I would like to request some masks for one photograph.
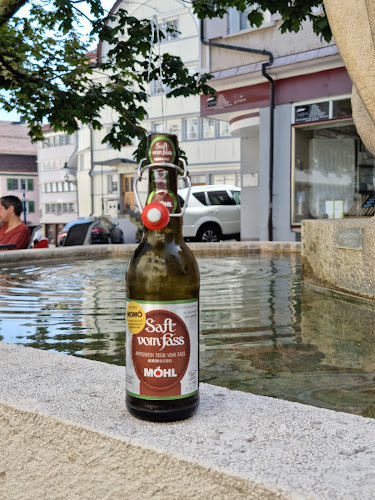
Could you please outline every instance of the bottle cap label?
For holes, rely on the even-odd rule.
[[[174,143],[168,136],[160,135],[153,140],[150,145],[149,150],[149,159],[151,163],[162,163],[160,162],[169,163],[174,163],[176,159],[176,148]]]

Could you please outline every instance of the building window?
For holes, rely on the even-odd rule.
[[[33,201],[28,201],[28,212],[31,213],[35,213],[35,202]]]
[[[54,182],[52,183],[51,184],[52,188],[52,192],[57,192],[57,184],[58,183]]]
[[[215,120],[210,118],[202,118],[201,125],[202,123],[202,135],[201,133],[202,138],[214,138],[215,136]]]
[[[74,209],[74,205],[73,203],[69,203],[69,213],[73,213],[75,211]]]
[[[250,20],[249,22],[248,16],[251,12],[258,9],[258,6],[255,2],[252,6],[246,9],[242,12],[234,8],[228,8],[228,28],[229,34],[233,34],[242,31],[252,29],[254,30],[259,28],[256,25],[250,25]],[[264,11],[259,8],[259,12],[263,15],[263,21],[260,27],[263,27],[271,22],[271,13],[267,10]]]
[[[151,129],[153,133],[163,133],[164,131],[164,123],[162,122],[153,122],[151,126]]]
[[[76,189],[76,187],[74,183],[73,182],[69,182],[69,191],[75,191]]]
[[[7,179],[7,187],[8,191],[18,190],[19,188],[19,180],[17,179]]]
[[[173,40],[179,38],[178,25],[178,20],[176,17],[175,19],[165,20],[162,21],[158,26],[159,31],[163,32],[164,38],[160,41],[163,42]]]
[[[34,191],[34,180],[32,179],[27,179],[27,190],[30,191]]]
[[[227,172],[229,173],[213,174],[210,177],[210,183],[216,185],[233,185],[239,187],[240,187],[240,173],[231,173]]]
[[[219,137],[230,136],[230,126],[229,122],[222,121],[218,121],[218,135]]]
[[[186,119],[184,122],[184,139],[187,140],[199,139],[198,124],[198,118],[194,118],[190,119]]]
[[[48,136],[50,137],[45,138],[43,142],[42,143],[42,147],[45,148],[54,147],[64,145],[68,145],[72,143],[71,140],[71,136],[67,135],[63,135],[59,134],[61,135]]]
[[[154,80],[150,82],[150,95],[158,95],[167,93],[169,91],[169,87],[161,82],[160,80]]]
[[[110,175],[107,176],[107,181],[108,193],[117,193],[118,188],[118,184],[116,179],[114,176]]]
[[[58,182],[57,185],[57,191],[59,192],[63,192],[63,182]]]
[[[191,175],[190,177],[192,185],[193,186],[205,185],[206,183],[206,176],[204,175]]]
[[[203,118],[201,119],[195,118],[184,120],[184,140],[191,140],[200,138],[205,139],[224,137],[230,136],[230,127],[228,122],[216,120],[211,118]]]

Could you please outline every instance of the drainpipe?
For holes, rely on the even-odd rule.
[[[273,239],[273,191],[274,163],[274,81],[271,76],[267,72],[267,68],[273,64],[273,55],[270,51],[224,44],[205,40],[204,35],[204,20],[200,19],[200,40],[203,45],[237,51],[268,56],[269,60],[262,64],[262,74],[270,83],[270,135],[269,158],[269,202],[268,225],[268,237],[271,242]]]
[[[94,185],[93,172],[94,168],[93,153],[93,130],[91,126],[90,127],[90,168],[89,175],[91,179],[91,210],[90,217],[93,216],[94,210]]]

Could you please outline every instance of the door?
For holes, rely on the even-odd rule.
[[[128,175],[123,175],[122,179],[123,203],[123,207],[125,212],[134,212],[134,178],[133,174],[126,174]]]

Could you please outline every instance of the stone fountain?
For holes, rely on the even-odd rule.
[[[343,292],[375,300],[375,217],[364,219],[308,220],[302,222],[302,278],[306,282]],[[375,154],[375,0],[323,0],[333,34],[342,58],[353,83],[352,96],[352,110],[354,123],[365,146],[371,153]]]

